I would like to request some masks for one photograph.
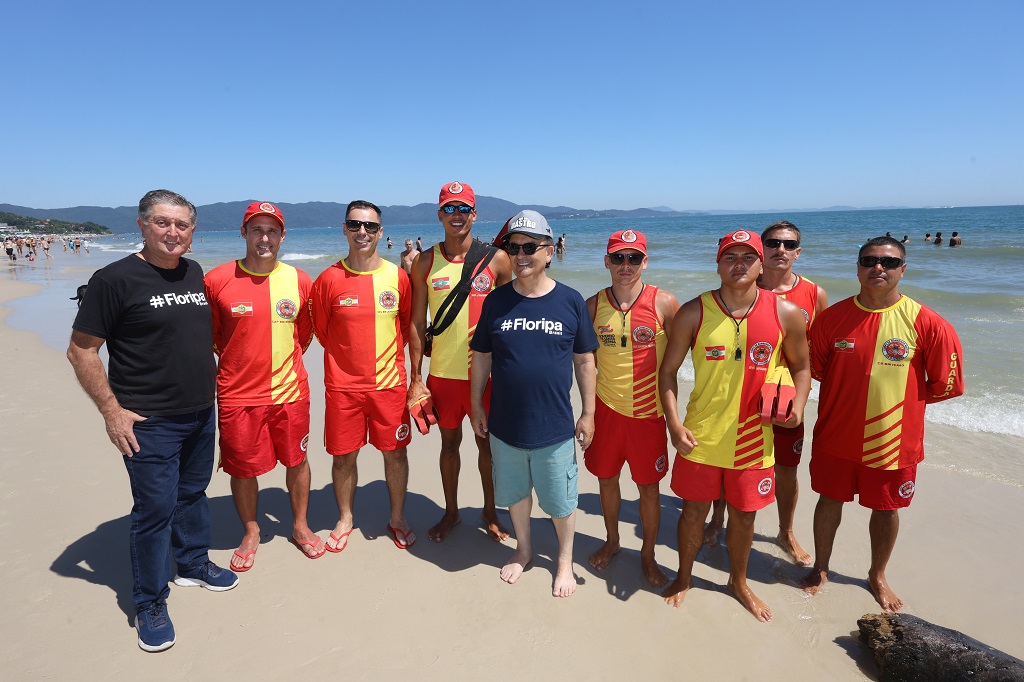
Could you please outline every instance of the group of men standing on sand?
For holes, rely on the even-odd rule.
[[[641,571],[671,606],[679,606],[692,586],[692,566],[701,544],[716,542],[728,508],[729,590],[760,621],[770,620],[771,612],[746,583],[756,511],[779,500],[779,545],[800,565],[813,566],[804,587],[813,594],[824,584],[843,503],[854,500],[872,509],[869,586],[883,609],[903,606],[886,582],[885,570],[898,530],[898,509],[910,504],[923,451],[924,406],[963,393],[960,343],[949,323],[897,290],[907,264],[904,245],[888,236],[870,239],[858,253],[859,294],[829,308],[824,290],[791,270],[801,251],[801,233],[791,222],[773,223],[761,235],[736,229],[720,239],[716,259],[721,285],[681,305],[675,296],[642,280],[650,259],[645,235],[634,229],[618,230],[609,237],[604,262],[612,284],[588,299],[546,274],[556,246],[549,223],[529,209],[510,218],[492,247],[473,238],[477,199],[470,185],[453,181],[440,189],[438,213],[445,239],[398,266],[382,259],[376,249],[385,231],[380,208],[364,200],[349,203],[343,224],[349,253],[315,279],[277,259],[286,231],[282,209],[268,201],[249,204],[241,223],[246,255],[204,273],[186,257],[196,226],[195,206],[167,189],[149,192],[138,205],[143,250],[95,272],[75,321],[68,356],[85,391],[97,405],[129,475],[134,500],[130,536],[139,647],[161,652],[176,641],[166,606],[168,583],[228,591],[254,565],[260,539],[257,517],[258,477],[283,463],[293,514],[292,542],[310,559],[345,550],[353,529],[358,453],[368,443],[382,452],[390,506],[387,530],[397,548],[408,549],[418,540],[404,514],[412,424],[425,434],[436,423],[441,435],[440,470],[446,510],[426,536],[442,543],[462,520],[458,500],[464,418],[471,420],[484,499],[481,522],[495,542],[507,539],[496,509],[508,506],[517,546],[499,577],[512,585],[533,559],[530,526],[534,490],[541,508],[552,519],[559,543],[552,595],[567,598],[577,587],[572,558],[578,490],[577,445],[598,481],[607,539],[588,561],[601,571],[619,551],[620,474],[626,462],[640,495]],[[309,528],[309,385],[302,357],[314,337],[325,347],[325,442],[340,517],[325,541]],[[215,427],[220,428],[220,455],[245,532],[227,570],[209,561],[210,525],[205,489],[212,477]],[[812,376],[823,382],[810,468],[812,488],[821,495],[814,516],[814,561],[793,535],[804,410]],[[653,557],[660,521],[660,482],[669,472],[668,440],[676,450],[670,488],[684,500],[678,527],[680,572],[671,584]],[[680,418],[677,373],[688,351],[693,357],[695,387]],[[569,396],[575,374],[582,412],[575,420]],[[110,357],[106,371],[98,353],[105,343]]]

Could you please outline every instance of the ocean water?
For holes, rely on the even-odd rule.
[[[954,324],[963,342],[967,395],[928,408],[927,420],[974,432],[1024,436],[1024,365],[1015,345],[1024,335],[1024,206],[1006,206],[865,211],[774,213],[732,215],[550,221],[554,232],[567,234],[567,253],[553,261],[550,275],[589,296],[609,283],[602,259],[609,234],[628,227],[642,231],[647,236],[650,264],[644,279],[673,293],[682,302],[718,285],[714,260],[718,238],[730,230],[743,228],[759,232],[774,221],[786,219],[796,224],[803,233],[803,251],[794,269],[824,287],[832,303],[857,293],[855,260],[858,247],[866,239],[890,232],[898,238],[908,234],[908,268],[900,290],[936,311]],[[289,230],[279,256],[314,277],[347,253],[347,242],[340,226]],[[68,306],[76,284],[59,265],[37,263],[7,268],[7,277],[47,283],[54,290],[21,305],[15,302],[11,325],[39,330],[32,320],[40,307]],[[245,254],[239,233],[201,231],[202,215],[191,255],[206,269]],[[97,239],[88,257],[72,258],[56,249],[57,261],[97,267],[140,248],[138,234]],[[382,256],[397,263],[405,239],[421,237],[427,247],[444,238],[440,224],[388,226],[385,213],[385,233],[396,245],[390,251],[381,246]],[[925,233],[941,232],[946,241],[954,230],[960,232],[965,246],[955,249],[924,242]],[[481,238],[496,235],[501,223],[478,221],[473,231]],[[680,378],[692,380],[692,366],[685,362]],[[66,328],[55,345],[66,348]]]

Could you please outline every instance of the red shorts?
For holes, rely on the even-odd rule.
[[[800,463],[804,439],[804,425],[802,421],[796,428],[787,428],[773,425],[774,454],[777,466],[795,467]]]
[[[346,455],[359,449],[368,442],[383,452],[393,451],[408,445],[411,439],[410,418],[406,403],[407,393],[405,386],[399,386],[386,390],[349,392],[326,390],[325,432],[324,442],[328,453],[335,456]]]
[[[885,511],[909,507],[914,495],[916,486],[916,465],[893,470],[886,470],[869,467],[854,461],[827,455],[816,454],[812,456],[809,466],[812,488],[815,492],[839,502],[851,502],[856,494],[860,505],[873,510]]]
[[[695,463],[677,454],[673,466],[671,488],[677,495],[685,500],[697,502],[705,502],[717,500],[721,495],[724,486],[724,497],[729,504],[743,512],[753,512],[761,509],[775,501],[775,485],[774,467],[755,469],[726,469],[706,464]]]
[[[438,413],[438,426],[447,429],[459,429],[465,416],[471,415],[470,386],[470,380],[465,380],[444,378],[428,375],[426,386],[431,395],[434,406]],[[489,410],[491,387],[489,379],[484,391],[483,402],[485,410]]]
[[[611,478],[619,474],[625,462],[629,463],[632,480],[639,485],[655,484],[662,480],[668,472],[667,449],[667,433],[664,417],[636,418],[628,417],[612,410],[599,397],[596,402],[594,439],[584,454],[586,468],[598,478]]]
[[[220,455],[220,465],[226,473],[236,478],[254,478],[274,469],[278,461],[288,468],[298,465],[306,458],[310,419],[310,404],[307,399],[291,403],[263,406],[219,407],[218,416]]]

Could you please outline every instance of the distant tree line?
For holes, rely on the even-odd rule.
[[[37,234],[60,234],[79,233],[98,234],[102,235],[111,234],[111,230],[105,226],[91,222],[75,223],[53,219],[43,220],[32,217],[27,217],[5,212],[0,212],[0,223],[5,223],[19,231]]]

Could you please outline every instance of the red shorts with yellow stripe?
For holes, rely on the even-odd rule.
[[[406,403],[407,391],[403,385],[379,391],[326,391],[325,434],[324,440],[327,452],[335,456],[346,455],[359,449],[368,442],[383,452],[393,451],[408,445],[411,440],[410,418]]]
[[[226,473],[236,478],[254,478],[274,469],[278,461],[290,468],[299,464],[306,458],[310,420],[310,404],[307,399],[291,403],[262,406],[220,406],[218,412],[218,424],[220,432],[220,465]]]
[[[632,479],[639,485],[657,484],[668,473],[667,444],[667,433],[664,417],[634,418],[623,415],[611,409],[599,397],[596,401],[594,439],[584,454],[586,468],[598,478],[612,478],[620,473],[624,463],[628,462]]]

